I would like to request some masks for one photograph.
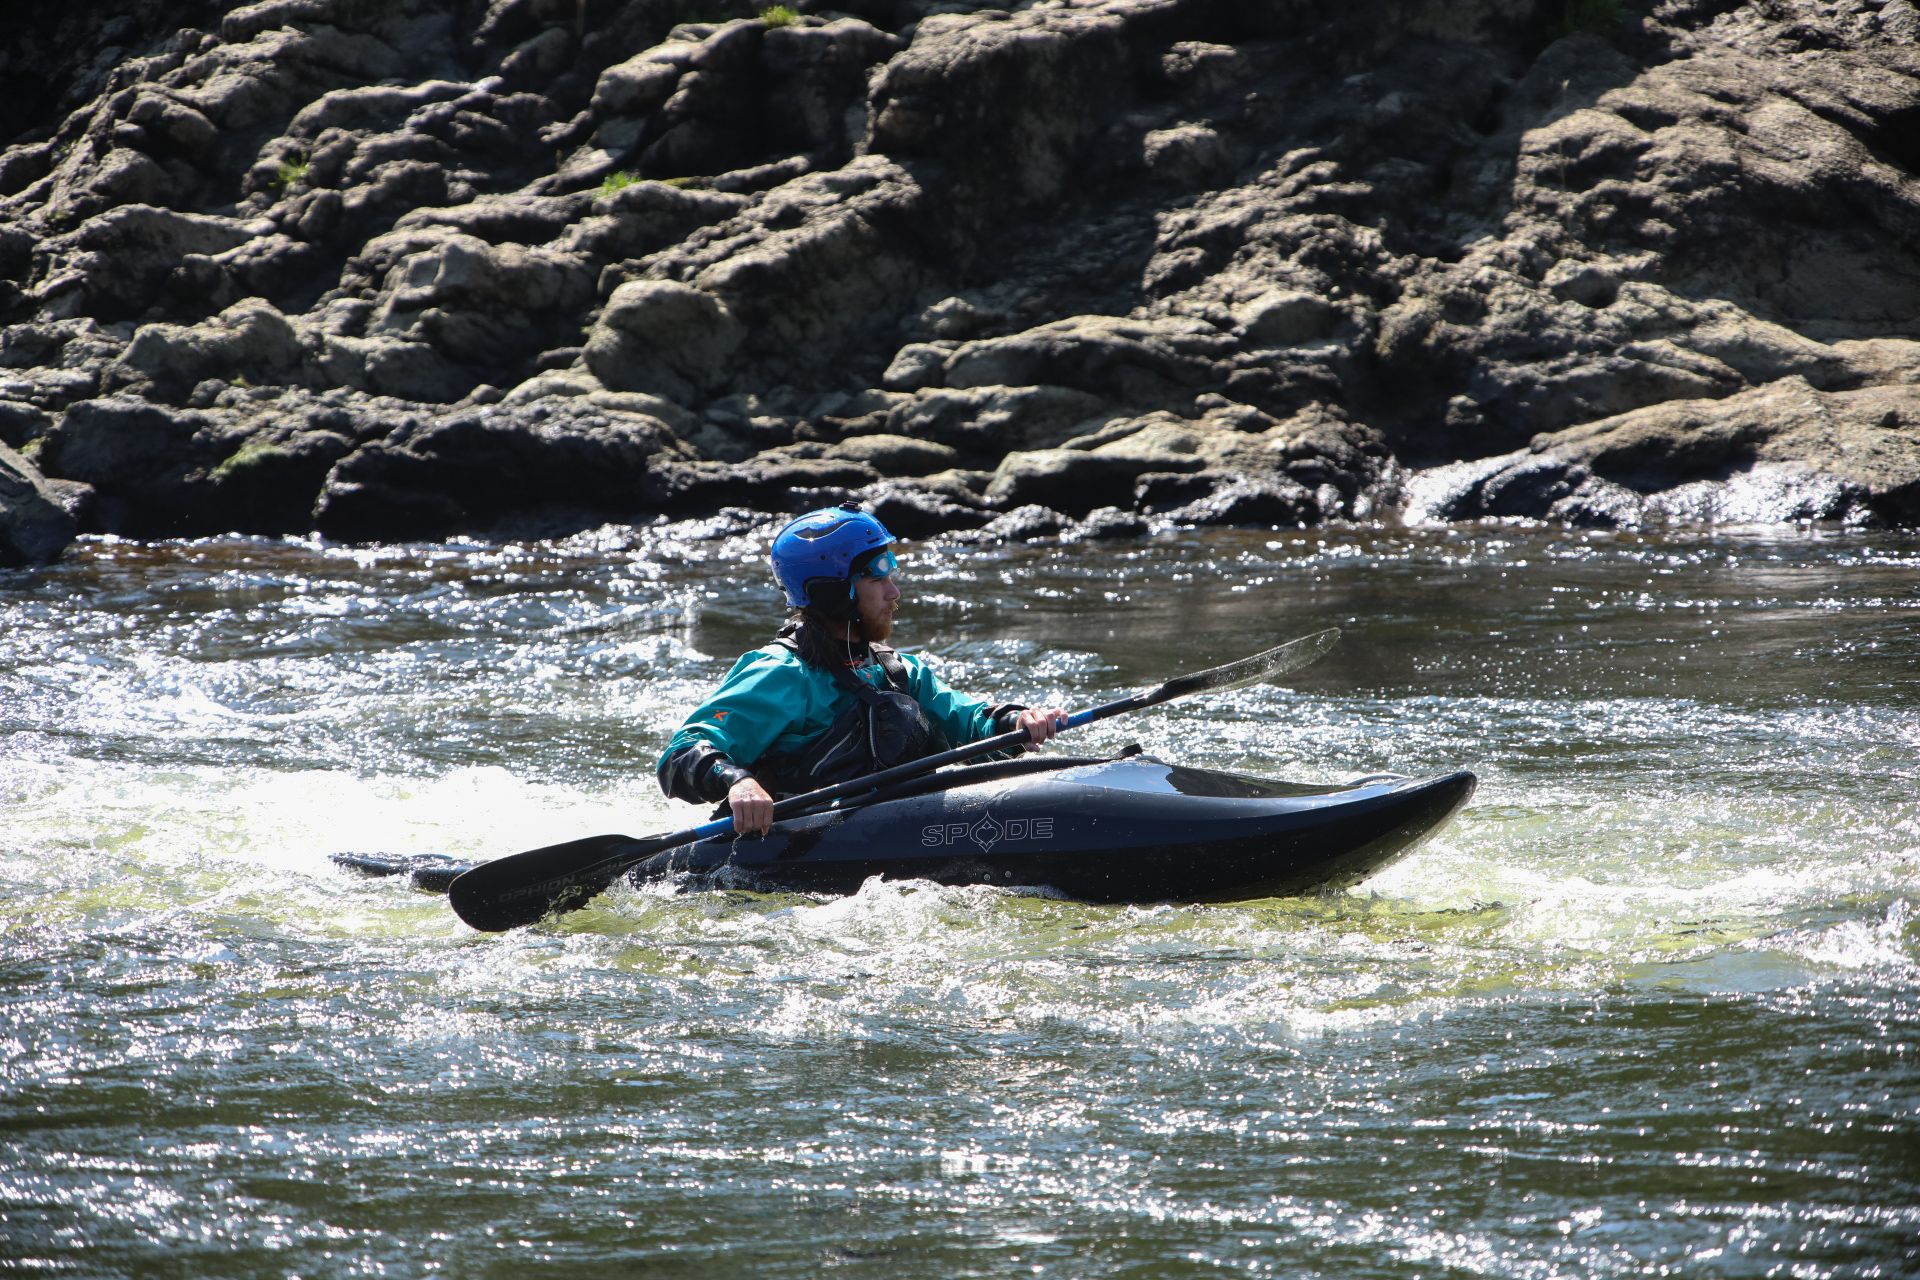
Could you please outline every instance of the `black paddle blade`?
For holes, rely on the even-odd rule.
[[[530,850],[475,866],[455,878],[448,889],[451,906],[464,921],[478,930],[496,932],[530,924],[553,912],[577,909],[612,885],[622,872],[655,848],[655,843],[621,835],[603,835]]]
[[[1196,693],[1226,691],[1269,680],[1311,664],[1331,649],[1342,634],[1338,628],[1327,629],[1284,643],[1266,651],[1214,668],[1177,677],[1161,685],[1146,696],[1155,703]]]
[[[477,864],[470,860],[459,859],[443,854],[394,855],[373,853],[339,852],[330,855],[330,861],[367,877],[405,876],[411,888],[432,893],[446,893],[454,879]]]

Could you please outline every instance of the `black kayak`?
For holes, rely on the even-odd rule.
[[[1095,904],[1232,901],[1333,890],[1359,882],[1403,855],[1447,821],[1472,796],[1477,780],[1469,771],[1419,778],[1388,775],[1329,785],[1302,784],[1173,764],[1138,753],[1117,758],[1027,758],[954,768],[783,820],[764,838],[715,837],[667,849],[636,865],[629,876],[638,883],[671,877],[691,887],[734,887],[828,895],[855,893],[869,878],[917,879],[952,885],[982,884],[1050,890]],[[369,875],[406,874],[417,887],[440,891],[473,863],[444,857],[334,854],[334,860]]]

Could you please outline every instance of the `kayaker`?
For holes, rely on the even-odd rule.
[[[1011,730],[1023,728],[1036,746],[1049,740],[1067,718],[1064,709],[990,703],[948,688],[925,657],[898,652],[886,645],[902,592],[895,578],[894,538],[873,515],[850,505],[813,510],[784,525],[770,548],[773,573],[793,614],[772,642],[741,656],[722,683],[671,737],[656,766],[664,793],[694,803],[726,803],[741,834],[760,835],[771,829],[774,798],[824,787]]]

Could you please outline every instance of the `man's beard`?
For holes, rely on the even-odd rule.
[[[884,643],[890,635],[892,627],[892,612],[883,606],[870,612],[863,612],[859,619],[859,635],[869,643]]]

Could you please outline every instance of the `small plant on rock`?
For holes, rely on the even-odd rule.
[[[209,474],[209,478],[218,483],[226,482],[264,464],[283,463],[293,457],[285,448],[257,438],[248,440],[234,453],[215,466]]]
[[[284,191],[307,184],[311,164],[304,160],[282,160],[278,165],[271,183],[275,188]]]
[[[784,4],[776,4],[760,10],[759,19],[768,27],[782,27],[790,25],[797,21],[801,15],[795,8]]]
[[[599,189],[600,196],[604,198],[612,196],[618,192],[638,183],[642,180],[632,172],[623,170],[609,174],[603,181]]]

